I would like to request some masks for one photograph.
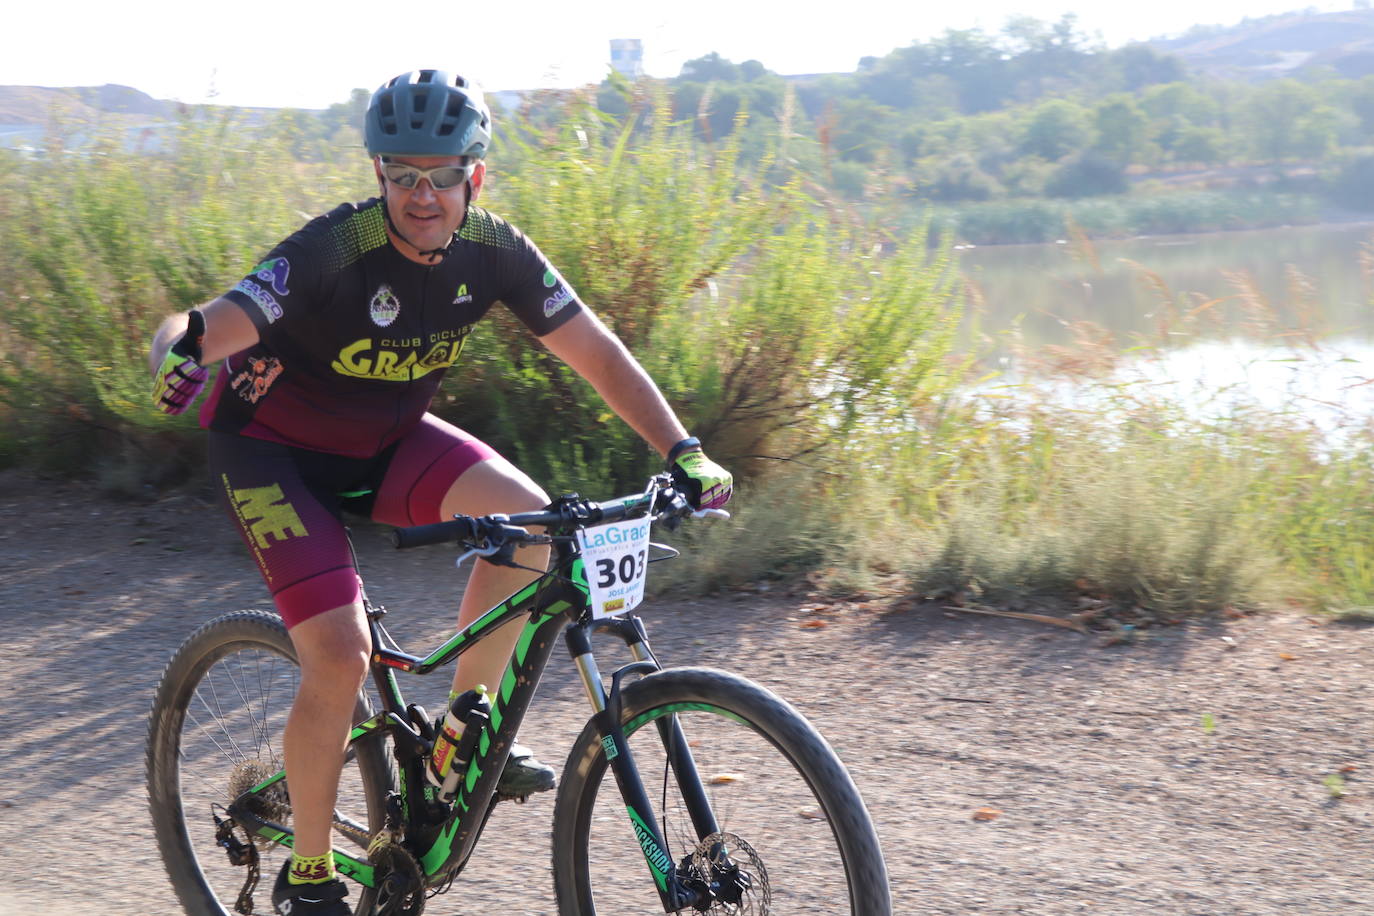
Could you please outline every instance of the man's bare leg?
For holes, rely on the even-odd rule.
[[[477,516],[498,513],[510,514],[541,509],[548,503],[548,497],[531,479],[504,459],[496,458],[481,462],[470,468],[453,483],[441,503],[441,517],[446,519],[458,514]],[[460,692],[482,685],[492,692],[497,689],[522,627],[522,622],[516,619],[460,656],[453,683],[453,691]],[[540,572],[496,566],[478,559],[464,591],[458,615],[459,627],[466,626],[500,601],[535,579]],[[516,552],[515,559],[524,566],[540,571],[547,568],[549,553],[548,547],[528,547]]]
[[[361,604],[350,604],[308,618],[289,630],[300,663],[301,682],[285,728],[283,741],[297,856],[308,857],[323,855],[331,850],[331,827],[340,776],[358,692],[367,674],[370,638]]]

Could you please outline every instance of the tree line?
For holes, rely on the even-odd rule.
[[[861,61],[855,73],[783,78],[755,60],[736,64],[714,53],[688,62],[667,84],[675,117],[695,123],[699,139],[713,143],[734,135],[748,157],[782,149],[791,164],[824,176],[830,188],[854,200],[881,193],[945,203],[1043,197],[1072,198],[1125,192],[1138,177],[1239,166],[1272,167],[1257,181],[1293,180],[1296,164],[1318,165],[1321,184],[1350,206],[1374,207],[1374,185],[1364,180],[1374,168],[1364,157],[1374,150],[1374,76],[1348,80],[1322,70],[1256,84],[1191,75],[1181,59],[1140,43],[1109,49],[1083,32],[1072,13],[1052,23],[1019,16],[994,35],[978,29],[957,30]],[[597,90],[600,110],[622,116],[632,107],[633,88],[613,74]]]

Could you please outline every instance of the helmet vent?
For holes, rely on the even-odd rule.
[[[461,122],[461,118],[464,107],[464,100],[454,96],[450,96],[447,101],[445,115],[437,127],[437,134],[441,136],[450,136]]]
[[[397,128],[394,100],[390,93],[379,98],[378,105],[380,121],[384,131],[389,134],[396,134]]]

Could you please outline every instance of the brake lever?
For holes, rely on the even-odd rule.
[[[489,543],[482,547],[472,547],[458,556],[455,562],[455,567],[461,568],[462,564],[469,558],[475,556],[483,558],[494,556],[502,550],[501,546],[493,545]]]

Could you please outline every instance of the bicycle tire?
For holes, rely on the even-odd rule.
[[[161,676],[149,718],[146,758],[149,806],[157,841],[171,884],[185,912],[197,916],[225,916],[232,912],[248,874],[243,866],[230,866],[226,853],[216,845],[211,805],[227,806],[233,796],[281,769],[280,730],[295,694],[299,666],[287,630],[275,614],[249,610],[222,616],[199,627],[176,650]],[[382,739],[355,742],[345,766],[336,813],[354,826],[356,835],[364,817],[369,836],[382,828],[393,775]],[[267,898],[286,850],[259,841],[261,864],[257,894]],[[370,913],[377,898],[374,889],[359,887],[351,896],[358,914]],[[286,824],[289,817],[289,794],[282,792],[270,819]],[[371,715],[367,694],[359,692],[355,722]],[[246,840],[243,830],[237,830],[237,839]]]
[[[655,672],[623,688],[621,722],[645,787],[654,803],[672,862],[681,863],[697,836],[678,807],[680,794],[667,788],[676,779],[667,766],[659,729],[644,727],[671,714],[678,715],[722,832],[743,838],[763,874],[750,877],[770,889],[772,905],[757,899],[714,905],[707,913],[849,913],[855,916],[891,916],[891,897],[879,840],[856,786],[830,745],[793,707],[767,689],[731,673],[705,668],[681,668]],[[553,867],[560,916],[592,916],[596,914],[662,913],[662,905],[629,821],[594,722],[588,722],[570,753],[556,799],[553,832]],[[800,841],[813,845],[810,849],[795,848]]]

